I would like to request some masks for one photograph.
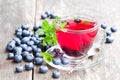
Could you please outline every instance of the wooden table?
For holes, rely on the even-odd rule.
[[[81,11],[83,11],[83,13],[87,13],[92,14],[98,19],[100,23],[105,22],[108,24],[108,27],[114,25],[118,26],[118,30],[117,32],[112,34],[115,40],[114,41],[112,44],[104,44],[104,50],[103,52],[105,56],[105,60],[100,64],[91,69],[88,69],[80,71],[76,71],[70,74],[68,74],[64,71],[60,71],[61,73],[61,77],[58,79],[55,80],[120,80],[120,34],[120,28],[119,30],[120,24],[120,4],[119,6],[120,1],[118,0],[72,0],[38,0],[37,5],[38,5],[37,12],[37,25],[39,22],[40,14],[44,13],[45,11],[49,11],[49,12],[58,14],[59,15],[72,15]],[[54,69],[55,68],[50,67],[50,69],[47,74],[39,74],[38,71],[38,66],[35,66],[34,70],[28,71],[24,71],[21,73],[15,73],[15,67],[19,65],[23,65],[25,64],[24,60],[22,63],[13,63],[13,61],[11,60],[7,60],[7,56],[6,47],[7,42],[11,40],[14,36],[14,32],[17,27],[18,27],[23,23],[27,23],[31,26],[30,28],[31,30],[34,23],[34,16],[35,4],[35,0],[0,0],[0,80],[53,80],[55,79],[51,78],[51,74]]]

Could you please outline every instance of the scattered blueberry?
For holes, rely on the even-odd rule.
[[[7,45],[7,49],[8,51],[12,51],[14,49],[15,45],[15,43],[11,42],[10,41]]]
[[[55,78],[59,78],[60,76],[60,72],[56,70],[52,72],[52,77]]]
[[[107,32],[106,30],[106,35],[109,36],[111,36],[111,31],[109,29]]]
[[[32,62],[34,58],[35,57],[31,54],[27,55],[26,56],[26,61],[28,62]]]
[[[17,66],[16,68],[16,72],[22,72],[24,70],[23,66]]]
[[[28,70],[28,71],[33,69],[34,67],[34,65],[31,61],[30,63],[26,63],[25,65],[25,69]]]
[[[106,43],[112,43],[114,41],[113,37],[109,36],[107,36],[106,39]]]
[[[61,59],[59,58],[54,58],[52,62],[53,62],[53,64],[57,65],[61,64]]]
[[[106,29],[107,27],[106,23],[102,23],[101,26],[101,28]]]
[[[21,55],[15,55],[14,57],[14,61],[18,63],[22,61],[22,59],[23,59]]]
[[[42,73],[46,73],[48,71],[48,67],[45,65],[41,65],[39,68],[39,72]]]
[[[22,32],[22,36],[27,37],[31,34],[30,33],[28,30],[23,30]]]
[[[22,24],[21,28],[23,29],[21,30],[28,30],[29,28],[28,24]]]
[[[112,32],[116,32],[117,31],[117,27],[116,26],[112,26],[111,29]]]
[[[69,63],[69,59],[64,57],[61,59],[61,63],[64,65],[67,65]]]
[[[37,65],[41,65],[43,62],[43,58],[38,57],[34,59],[35,64]]]
[[[12,53],[8,53],[8,57],[6,58],[11,59],[15,58],[14,57],[14,54]]]

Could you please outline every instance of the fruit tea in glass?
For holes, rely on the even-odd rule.
[[[56,20],[56,35],[58,42],[58,43],[63,51],[67,57],[69,57],[73,59],[81,58],[86,56],[88,51],[91,47],[94,41],[98,31],[97,21],[92,17],[90,16],[76,16],[74,17],[68,17],[62,18],[58,20]]]

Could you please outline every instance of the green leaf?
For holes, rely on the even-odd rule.
[[[64,28],[67,24],[67,22],[61,22],[60,25],[61,28]]]
[[[50,54],[46,52],[42,52],[41,55],[43,57],[46,62],[52,62],[53,58],[54,57]]]
[[[35,33],[39,35],[43,35],[44,33],[43,29],[38,29]]]

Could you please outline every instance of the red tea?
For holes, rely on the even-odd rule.
[[[96,22],[89,21],[85,20],[80,20],[80,22],[74,22],[76,21],[72,19],[67,21],[67,25],[65,25],[64,29],[66,29],[66,31],[58,30],[56,28],[56,34],[58,41],[59,44],[62,49],[65,53],[66,54],[69,56],[74,57],[78,57],[82,56],[87,53],[87,52],[92,45],[98,30],[99,29],[95,28],[96,24]]]

